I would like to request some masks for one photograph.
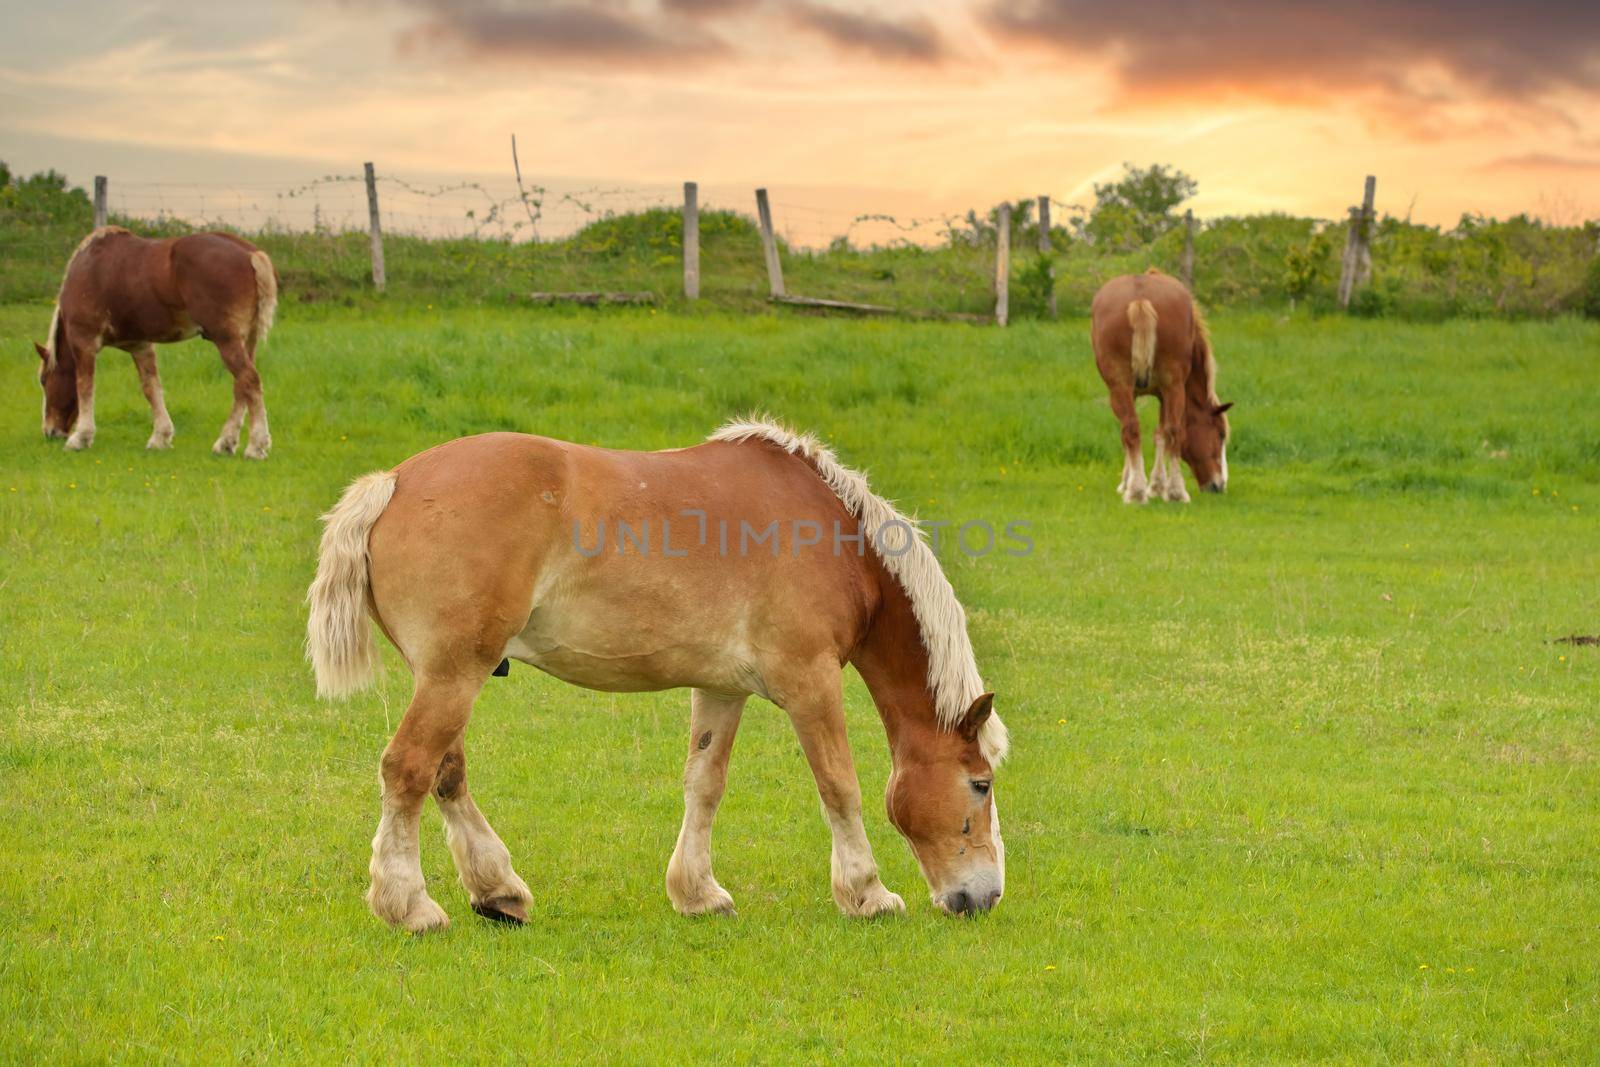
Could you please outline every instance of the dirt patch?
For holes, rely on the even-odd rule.
[[[1571,635],[1554,639],[1553,643],[1580,646],[1600,646],[1600,635]]]

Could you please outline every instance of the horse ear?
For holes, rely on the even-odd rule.
[[[975,741],[983,725],[989,718],[993,707],[994,693],[986,692],[976,699],[964,715],[959,724],[960,733],[967,741]]]
[[[35,348],[42,361],[48,362],[49,356],[48,349],[34,341],[33,343]]]
[[[1225,413],[1234,406],[1234,402],[1229,401],[1216,406],[1213,411],[1213,415],[1221,415]]]

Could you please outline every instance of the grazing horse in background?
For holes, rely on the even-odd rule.
[[[220,455],[234,452],[248,411],[250,422],[246,458],[265,459],[272,443],[254,353],[272,325],[278,293],[277,276],[268,255],[245,240],[226,233],[201,233],[159,240],[143,239],[120,227],[102,227],[82,241],[67,264],[46,346],[34,343],[42,361],[39,378],[44,397],[42,427],[46,437],[65,437],[68,450],[89,448],[94,438],[94,379],[96,355],[105,346],[130,352],[152,411],[153,429],[147,448],[168,448],[175,430],[164,402],[153,343],[173,343],[199,335],[214,343],[234,380],[234,405],[212,450]]]
[[[449,847],[474,911],[489,918],[525,922],[531,897],[503,845],[467,792],[463,738],[474,699],[505,656],[573,684],[613,692],[692,688],[684,819],[666,873],[666,893],[681,914],[732,911],[732,898],[713,878],[709,841],[734,738],[748,695],[760,695],[787,711],[813,773],[832,835],[831,880],[834,899],[846,915],[867,916],[904,910],[903,900],[883,886],[865,831],[843,711],[841,667],[855,664],[884,721],[893,763],[886,800],[890,822],[907,838],[937,907],[959,915],[988,910],[1003,892],[1004,862],[992,777],[1007,748],[1007,734],[981,684],[961,607],[933,552],[905,518],[816,440],[765,421],[729,423],[696,447],[649,453],[616,451],[513,433],[494,433],[451,441],[353,483],[326,517],[317,573],[309,592],[308,651],[322,696],[342,696],[370,682],[377,651],[366,621],[370,613],[414,675],[414,696],[381,761],[382,812],[373,845],[368,902],[377,916],[416,933],[448,924],[447,915],[427,894],[418,851],[419,814],[430,791],[443,813]]]
[[[1216,369],[1207,326],[1189,291],[1177,280],[1153,268],[1145,274],[1118,276],[1101,287],[1093,300],[1091,334],[1097,368],[1109,391],[1111,408],[1121,425],[1125,462],[1118,490],[1126,503],[1143,503],[1152,495],[1176,502],[1188,502],[1179,456],[1189,464],[1201,489],[1224,492],[1228,476],[1226,446],[1229,430],[1226,412],[1234,405],[1218,401],[1215,390]],[[1151,478],[1147,486],[1135,398],[1145,394],[1159,397],[1160,419]]]

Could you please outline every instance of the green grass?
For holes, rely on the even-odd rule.
[[[1600,1045],[1600,742],[1595,719],[1600,650],[1547,643],[1558,635],[1600,633],[1599,327],[1571,321],[1422,325],[1217,315],[1223,398],[1237,400],[1230,493],[1135,510],[1116,500],[1117,438],[1078,321],[1009,329],[755,317],[389,309],[289,312],[261,357],[277,447],[265,465],[209,455],[229,394],[216,354],[201,341],[165,350],[163,371],[179,438],[172,453],[145,453],[148,417],[125,359],[103,355],[95,448],[75,455],[39,437],[30,348],[49,310],[0,306],[9,388],[0,394],[0,1055],[11,1061],[581,1059],[1116,1061],[1139,1059],[1477,1061],[1591,1059]],[[741,908],[736,920],[686,921],[672,913],[660,883],[679,820],[687,696],[590,694],[521,667],[485,689],[468,736],[473,789],[536,895],[531,924],[509,931],[470,915],[431,807],[424,821],[424,870],[455,925],[423,940],[386,930],[361,901],[377,805],[376,760],[409,695],[394,654],[380,689],[338,707],[317,702],[299,650],[320,514],[350,478],[456,435],[504,427],[638,449],[682,445],[755,406],[822,433],[883,492],[928,518],[1033,522],[1033,557],[946,558],[1015,749],[996,781],[1009,858],[1006,900],[970,923],[939,916],[880,804],[888,755],[864,688],[849,676],[849,723],[884,881],[911,905],[903,920],[862,923],[841,919],[828,896],[827,835],[805,764],[781,712],[757,702],[746,716],[716,837],[717,874]]]

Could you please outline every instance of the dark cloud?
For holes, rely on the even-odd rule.
[[[763,0],[659,0],[663,11],[692,18],[705,18],[745,12],[758,8]]]
[[[877,58],[901,62],[934,63],[945,57],[945,43],[931,22],[921,17],[897,21],[873,15],[857,13],[799,0],[790,7],[790,15],[798,25],[821,36],[838,48],[864,53]]]
[[[402,43],[409,47],[455,46],[475,55],[534,58],[549,61],[609,60],[639,64],[659,64],[703,59],[728,52],[725,42],[693,21],[633,12],[613,4],[574,2],[533,2],[512,3],[474,2],[452,3],[447,0],[416,0],[408,5],[426,13],[423,21],[406,32]]]
[[[1285,99],[1326,99],[1330,91],[1378,92],[1425,108],[1452,101],[1462,89],[1505,102],[1532,103],[1557,90],[1600,91],[1600,3],[1595,0],[1528,0],[1512,6],[1496,0],[1351,0],[1335,5],[1311,5],[1265,0],[1147,0],[1133,8],[1090,0],[987,0],[982,20],[1001,37],[1110,61],[1117,69],[1125,98],[1134,101],[1215,89]]]

